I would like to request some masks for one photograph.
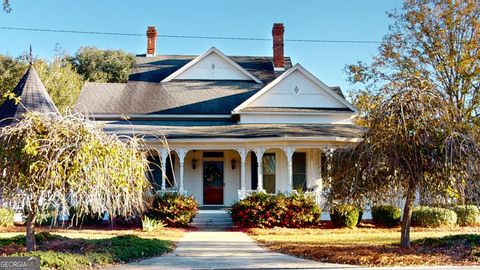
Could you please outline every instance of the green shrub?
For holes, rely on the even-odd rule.
[[[142,221],[142,227],[143,231],[150,232],[154,232],[162,230],[165,226],[162,222],[154,219],[150,219],[146,215]]]
[[[453,210],[442,208],[435,207],[419,206],[420,207],[415,207],[412,213],[412,217],[411,222],[413,226],[426,227],[436,227],[449,226],[453,226],[457,224],[457,214]]]
[[[387,227],[394,227],[399,225],[400,224],[401,214],[401,209],[395,206],[391,205],[381,205],[377,206],[373,206],[371,210],[373,222],[378,225],[379,225]]]
[[[19,235],[14,237],[6,238],[0,238],[0,246],[4,246],[12,244],[15,244],[21,246],[25,246],[26,242],[25,235]],[[51,234],[47,232],[40,232],[35,234],[35,237],[37,244],[41,245],[47,241],[50,241],[58,239],[66,239],[63,237],[55,234]]]
[[[164,223],[168,226],[175,227],[183,227],[187,226],[191,222],[192,222],[198,211],[198,204],[195,199],[191,196],[184,195],[179,193],[164,193],[156,195],[150,208],[147,212],[147,216],[154,219],[158,220]]]
[[[106,251],[111,254],[115,262],[128,262],[138,260],[144,258],[152,257],[161,255],[173,249],[173,246],[171,242],[157,239],[146,239],[142,238],[132,235],[122,235],[124,236],[119,236],[109,239],[98,240],[101,244],[106,242],[108,247]]]
[[[359,218],[359,210],[356,206],[347,204],[345,205],[340,205],[332,207],[330,211],[330,217],[334,227],[339,228],[345,228],[343,227],[353,228],[357,225]]]
[[[14,211],[11,209],[4,208],[0,208],[0,227],[5,227],[12,226],[13,224]]]
[[[252,195],[232,205],[230,212],[233,221],[236,226],[248,228],[255,227],[267,228],[276,227],[288,227],[299,228],[316,226],[320,220],[321,210],[312,197],[303,195],[304,194],[288,196],[281,194],[276,195],[259,192]]]
[[[458,219],[458,224],[461,226],[475,226],[480,225],[480,208],[474,205],[463,205],[461,206],[457,206],[453,208],[453,209],[457,215]]]

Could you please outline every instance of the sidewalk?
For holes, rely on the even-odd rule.
[[[178,242],[177,248],[174,252],[164,256],[126,265],[115,267],[115,269],[129,270],[134,269],[342,269],[349,267],[345,265],[341,265],[322,263],[303,259],[278,253],[272,252],[259,246],[250,238],[245,233],[239,232],[200,232],[187,232],[182,239]]]

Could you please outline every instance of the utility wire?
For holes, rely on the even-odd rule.
[[[49,29],[32,28],[10,27],[0,26],[0,30],[30,31],[39,32],[66,33],[75,34],[107,35],[114,36],[146,36],[145,34],[133,33],[108,32],[86,31],[71,30]],[[254,41],[271,41],[271,38],[263,38],[241,37],[212,36],[204,36],[182,35],[175,35],[157,34],[157,37],[162,38],[170,38],[193,39],[200,39],[223,40],[231,40]],[[316,43],[339,43],[362,44],[378,44],[382,42],[378,41],[358,40],[335,40],[313,39],[285,39],[286,42]]]

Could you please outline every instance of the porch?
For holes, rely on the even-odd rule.
[[[336,147],[349,145],[342,143],[314,143],[308,144],[265,144],[251,147],[239,146],[230,148],[221,144],[199,145],[195,147],[185,147],[187,145],[171,144],[169,148],[163,147],[152,147],[152,160],[154,164],[151,169],[150,179],[158,191],[177,191],[193,195],[201,206],[228,206],[256,191],[262,191],[274,194],[279,193],[306,192],[312,194],[320,205],[320,193],[323,185],[322,176],[328,151]]]

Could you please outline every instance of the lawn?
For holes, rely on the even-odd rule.
[[[57,229],[50,230],[46,228],[37,229],[37,252],[26,253],[25,248],[25,238],[22,228],[11,228],[0,231],[0,256],[18,255],[23,256],[40,256],[42,261],[42,268],[67,270],[74,269],[91,269],[113,264],[124,263],[162,255],[173,250],[175,246],[174,241],[178,240],[183,234],[185,230],[165,228],[158,232],[144,232],[132,229],[120,230],[96,229],[77,230]]]
[[[270,249],[284,253],[312,259],[324,262],[350,264],[366,266],[396,266],[419,265],[480,265],[480,227],[464,228],[443,228],[439,229],[413,228],[411,235],[413,242],[412,249],[408,250],[401,249],[398,245],[400,237],[400,228],[391,229],[368,227],[351,229],[289,229],[285,228],[265,229],[251,229],[246,231],[256,240]]]

